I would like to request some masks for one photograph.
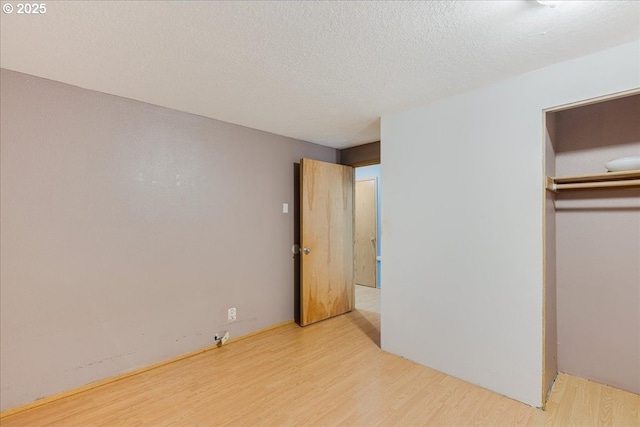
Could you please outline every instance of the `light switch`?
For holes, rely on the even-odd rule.
[[[289,213],[288,212],[288,203],[283,203],[282,208],[282,212],[285,214]]]

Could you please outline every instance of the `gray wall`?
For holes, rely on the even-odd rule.
[[[556,197],[558,360],[560,371],[640,394],[640,189],[559,193]],[[557,126],[555,141],[557,175],[566,175],[605,172],[604,163],[612,159],[640,154],[640,95],[555,113]]]
[[[294,267],[290,249],[293,242],[294,209],[283,215],[282,203],[294,204],[294,163],[303,157],[336,162],[336,150],[226,123],[4,70],[1,74],[1,222],[0,401],[2,410],[210,345],[215,331],[229,330],[234,337],[294,318]],[[226,309],[237,306],[238,321],[226,325]]]

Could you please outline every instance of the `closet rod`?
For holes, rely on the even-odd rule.
[[[548,184],[548,189],[552,191],[579,189],[588,189],[611,188],[615,187],[620,188],[640,188],[640,179],[634,179],[632,180],[608,181],[572,183],[552,183],[551,187]]]

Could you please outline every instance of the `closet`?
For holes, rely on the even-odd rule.
[[[557,371],[563,372],[628,391],[640,394],[640,170],[608,172],[604,165],[614,159],[640,155],[640,90],[548,110],[544,114],[546,131],[545,146],[544,274],[545,280],[544,374],[543,393],[548,393]]]

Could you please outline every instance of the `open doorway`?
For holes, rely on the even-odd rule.
[[[355,204],[354,208],[355,222],[355,236],[354,253],[355,305],[356,309],[366,311],[380,312],[380,292],[381,282],[380,278],[381,264],[381,236],[380,221],[381,217],[380,176],[380,164],[355,168]]]
[[[306,256],[305,261],[316,259],[332,259],[326,256],[318,258],[323,240],[316,241],[311,244],[307,241],[318,233],[306,233],[307,239],[301,229],[303,224],[310,225],[309,220],[302,222],[302,217],[309,215],[308,208],[303,209],[303,200],[315,200],[315,197],[304,196],[304,189],[323,188],[324,185],[302,185],[303,177],[302,164],[294,164],[294,244],[292,248],[294,261],[294,317],[297,323],[303,325],[303,303],[310,303],[309,296],[328,298],[331,306],[336,300],[326,293],[329,289],[317,289],[317,283],[327,284],[344,282],[343,278],[347,278],[352,292],[339,293],[348,297],[349,311],[358,310],[353,316],[367,321],[372,332],[378,337],[375,341],[379,346],[380,292],[380,244],[380,148],[380,142],[375,142],[363,145],[340,150],[337,163],[347,167],[349,178],[349,184],[345,186],[346,180],[342,179],[342,190],[338,190],[335,194],[344,194],[335,201],[329,203],[325,206],[334,206],[340,200],[350,200],[349,214],[342,215],[339,213],[329,214],[329,218],[349,218],[350,230],[340,234],[335,239],[329,236],[327,242],[343,241],[339,237],[351,236],[349,247],[334,251],[339,256],[346,255],[350,262],[350,274],[339,275],[330,281],[323,280],[319,282],[314,274],[309,275],[313,280],[303,280],[304,271],[310,271],[302,260],[302,256]],[[373,231],[368,231],[366,237],[369,247],[372,266],[370,270],[373,278],[368,281],[366,286],[356,285],[354,280],[355,274],[355,227],[357,220],[355,213],[355,183],[356,177],[373,180],[373,212],[370,216],[374,219]],[[331,230],[335,228],[324,225],[318,229]],[[315,161],[307,159],[310,166]],[[326,271],[324,267],[319,271]],[[322,167],[331,167],[327,164]],[[306,296],[303,289],[307,290]],[[325,307],[326,303],[319,306]],[[306,289],[304,283],[308,283]]]

